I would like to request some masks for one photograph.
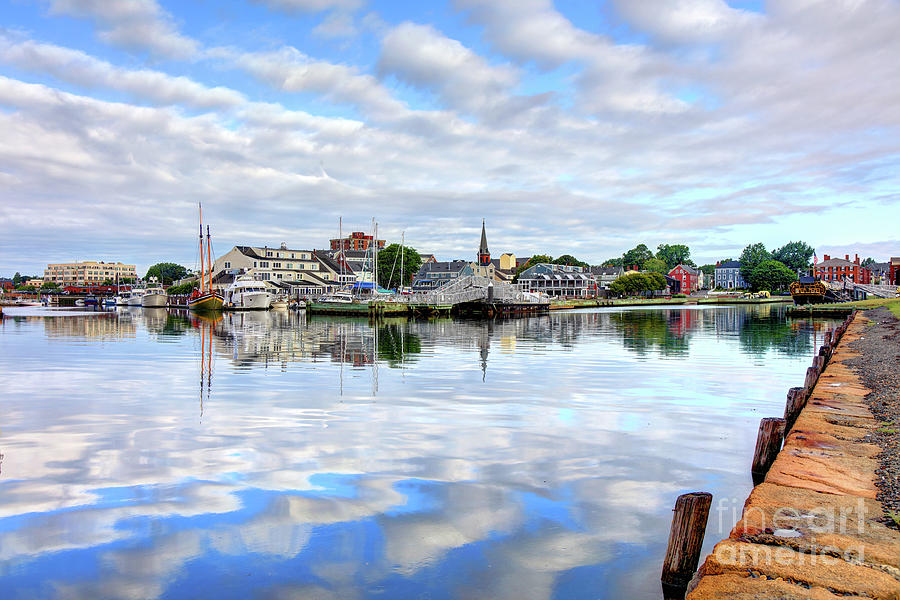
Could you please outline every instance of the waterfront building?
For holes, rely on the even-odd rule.
[[[610,284],[624,274],[624,270],[622,267],[610,266],[595,266],[590,268],[590,271],[597,281],[598,288],[608,290]]]
[[[668,275],[674,279],[680,281],[681,285],[681,293],[688,294],[701,289],[702,282],[699,270],[689,265],[680,264],[669,271]]]
[[[524,291],[538,292],[557,297],[591,297],[597,294],[597,282],[590,270],[579,266],[561,265],[546,263],[538,263],[523,271],[518,277],[518,287]]]
[[[331,250],[343,250],[364,251],[368,250],[373,246],[378,250],[385,249],[385,240],[374,240],[373,236],[360,232],[353,232],[344,238],[336,238],[330,240],[330,246]]]
[[[354,280],[355,276],[348,278],[348,274],[342,274],[340,264],[331,258],[327,258],[313,250],[291,249],[283,242],[278,248],[242,246],[235,246],[226,254],[215,259],[213,266],[213,289],[223,289],[232,283],[239,275],[250,274],[255,280],[268,282],[276,287],[291,291],[293,295],[314,296],[333,292],[344,284]]]
[[[896,285],[900,286],[900,257],[891,257],[890,261],[889,274],[889,283],[892,285]]]
[[[730,260],[728,261],[717,262],[714,272],[714,287],[725,289],[745,289],[750,287],[746,282],[740,272],[741,263],[738,261]]]
[[[845,259],[833,258],[826,254],[823,261],[814,266],[814,273],[816,278],[825,281],[843,281],[845,277],[851,281],[862,284],[871,284],[871,270],[860,266],[860,260],[858,254],[855,257],[854,261],[850,261],[849,255],[845,255]]]
[[[121,280],[130,278],[137,279],[137,275],[135,265],[129,265],[118,262],[90,261],[80,261],[82,262],[48,264],[44,272],[43,282],[57,283],[60,287],[71,286],[83,286],[99,284],[106,280],[115,281],[117,276]]]
[[[440,261],[425,263],[421,265],[413,280],[412,288],[413,292],[426,292],[434,290],[460,277],[475,274],[473,263],[463,260],[455,260],[453,261]]]

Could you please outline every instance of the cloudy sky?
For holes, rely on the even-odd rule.
[[[194,266],[198,201],[202,203],[219,255],[235,244],[324,247],[343,216],[344,230],[368,228],[375,217],[383,235],[445,258],[474,257],[484,217],[492,252],[571,254],[595,263],[638,244],[687,243],[700,263],[737,255],[746,243],[761,241],[769,247],[804,238],[822,253],[855,253],[880,259],[900,254],[900,65],[900,0],[597,0],[458,0],[423,2],[364,0],[253,0],[228,2],[156,0],[0,0],[0,275],[41,271],[49,261],[122,260],[144,268],[161,260]]]

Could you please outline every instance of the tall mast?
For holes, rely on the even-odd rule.
[[[337,290],[342,290],[344,283],[343,263],[345,258],[344,241],[342,235],[342,216],[339,216],[339,245],[340,275]]]
[[[372,221],[373,225],[373,243],[372,247],[373,265],[373,296],[377,289],[377,224],[373,217]]]
[[[203,293],[205,291],[204,268],[203,234],[202,219],[202,205],[198,203],[199,214],[200,220],[199,230],[200,248],[200,293]]]
[[[400,282],[399,288],[401,293],[403,289],[405,281],[404,266],[404,250],[405,234],[405,230],[401,234],[401,269],[399,278]]]
[[[212,272],[211,249],[211,243],[210,239],[209,228],[207,224],[207,254],[208,276],[208,286],[207,290],[212,293]]]

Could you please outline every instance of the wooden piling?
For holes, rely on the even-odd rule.
[[[679,496],[676,500],[667,549],[663,565],[661,580],[665,598],[684,598],[687,586],[697,568],[712,500],[712,494],[705,492],[693,492]]]
[[[785,430],[785,419],[770,417],[761,419],[757,439],[751,471],[755,480],[764,478],[781,448]]]
[[[804,387],[806,390],[807,397],[811,394],[817,380],[819,374],[817,370],[813,367],[809,367],[806,372],[806,376],[804,382]]]
[[[813,357],[812,367],[817,371],[817,375],[821,373],[824,368],[824,357],[821,355],[817,355]]]
[[[791,430],[805,404],[806,398],[803,387],[794,387],[789,389],[787,396],[784,416],[785,424],[785,434]]]

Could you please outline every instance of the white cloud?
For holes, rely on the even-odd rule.
[[[104,41],[113,45],[135,50],[146,51],[159,56],[178,59],[191,58],[198,50],[198,43],[194,40],[182,35],[178,32],[171,16],[159,6],[155,0],[50,0],[50,9],[52,14],[62,14],[91,19],[102,28],[99,37]]]
[[[212,108],[231,107],[244,102],[243,96],[236,91],[221,87],[209,88],[184,77],[174,77],[160,71],[125,69],[92,57],[83,52],[53,45],[40,43],[29,40],[17,41],[0,33],[0,62],[33,72],[50,75],[60,80],[80,86],[117,90],[131,94],[137,100],[151,102],[155,104],[184,104],[199,108]]]

